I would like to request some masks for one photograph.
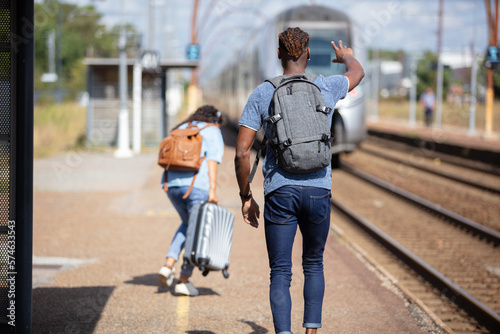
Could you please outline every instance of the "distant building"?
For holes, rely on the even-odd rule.
[[[385,98],[392,96],[399,96],[399,89],[401,85],[401,81],[403,77],[403,64],[398,61],[390,61],[384,60],[380,62],[380,81],[379,85],[380,91],[381,96]]]

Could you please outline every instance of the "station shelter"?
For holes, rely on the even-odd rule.
[[[116,146],[118,138],[118,124],[120,105],[119,82],[119,58],[87,58],[83,61],[87,66],[87,89],[88,93],[86,138],[88,146]],[[141,146],[156,146],[166,134],[167,128],[169,127],[167,110],[169,106],[169,100],[167,93],[174,83],[171,73],[176,69],[190,69],[198,66],[198,61],[184,60],[159,60],[156,67],[148,69],[142,67],[140,99]],[[127,59],[127,105],[129,120],[130,145],[132,145],[134,122],[133,110],[134,102],[134,69],[135,59]]]

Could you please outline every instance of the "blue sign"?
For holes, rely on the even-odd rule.
[[[499,48],[495,46],[491,46],[489,47],[488,48],[486,58],[486,67],[489,68],[494,68],[497,66],[500,59],[500,57]]]
[[[199,45],[195,44],[189,44],[187,48],[187,59],[190,60],[199,60],[200,50],[200,49]]]

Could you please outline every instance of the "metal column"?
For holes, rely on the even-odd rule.
[[[0,9],[10,15],[0,15],[0,23],[2,30],[11,32],[5,40],[0,36],[0,102],[2,106],[0,110],[0,185],[0,261],[5,264],[0,271],[1,279],[7,281],[7,287],[0,289],[0,333],[32,333],[32,274],[33,168],[33,101],[34,91],[33,87],[34,59],[34,0],[0,0]]]
[[[161,136],[160,140],[167,136],[168,130],[168,123],[167,102],[167,72],[166,70],[161,72],[161,130],[160,132]]]

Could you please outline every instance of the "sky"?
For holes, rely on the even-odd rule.
[[[358,1],[338,0],[200,0],[197,23],[199,31],[198,39],[205,64],[220,63],[231,54],[228,50],[241,48],[247,38],[267,21],[280,12],[292,6],[308,4],[316,4],[325,5],[345,12],[351,17],[357,37],[367,48],[377,48],[393,50],[402,49],[410,53],[420,53],[426,50],[437,51],[438,14],[439,0],[364,0]],[[123,21],[134,24],[139,32],[143,33],[144,48],[148,48],[150,31],[152,28],[154,38],[152,48],[159,50],[163,58],[185,58],[185,50],[190,40],[192,13],[194,0],[61,0],[65,2],[81,5],[93,4],[104,16],[103,20],[106,25],[118,24]],[[476,53],[484,54],[487,46],[487,36],[486,13],[484,0],[444,0],[442,46],[442,51],[457,53],[470,53],[472,43]],[[153,15],[149,16],[149,3],[152,7]]]

